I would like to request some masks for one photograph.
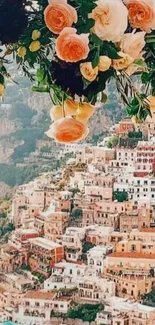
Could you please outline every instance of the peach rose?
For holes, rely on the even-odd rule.
[[[61,119],[63,117],[64,117],[65,112],[64,111],[63,107],[59,105],[56,105],[52,107],[50,112],[50,116],[53,121],[55,121]]]
[[[127,54],[126,54],[122,52],[118,52],[118,54],[121,58],[120,59],[116,59],[112,60],[112,65],[115,70],[122,70],[126,68],[132,64],[134,60],[134,59]]]
[[[95,110],[95,106],[90,104],[86,102],[81,102],[83,103],[79,103],[79,106],[77,112],[77,118],[81,120],[83,119],[84,120],[88,119],[94,114]]]
[[[107,56],[100,56],[99,60],[98,69],[98,70],[103,72],[108,70],[110,67],[112,62],[110,58]]]
[[[151,111],[155,111],[155,96],[150,95],[150,96],[147,97],[147,100],[150,107]]]
[[[66,117],[64,118],[63,118],[54,122],[51,126],[51,127],[46,133],[50,138],[54,138],[57,142],[62,143],[66,143],[79,141],[85,137],[87,133],[87,126],[82,123],[71,117]]]
[[[140,66],[133,62],[130,66],[129,65],[125,71],[129,76],[130,76],[138,72],[146,71],[147,67],[148,66],[145,66],[145,61],[142,55],[144,54],[142,53],[143,54],[138,57],[137,56],[137,60],[141,60],[142,61],[143,59],[144,65],[144,66]]]
[[[89,45],[89,39],[88,34],[84,34],[78,35],[76,34],[77,30],[74,28],[65,27],[58,37],[56,41],[56,53],[59,58],[67,62],[77,62],[79,61],[87,58],[89,52],[89,48],[88,43]]]
[[[98,67],[93,68],[92,65],[92,63],[90,62],[84,62],[86,63],[81,63],[80,66],[80,71],[83,77],[87,80],[91,82],[95,80],[98,74]]]
[[[66,101],[65,99],[64,106],[66,115],[76,115],[77,110],[78,108],[79,102],[75,100],[71,99],[67,99]]]
[[[67,5],[67,0],[59,0],[59,4],[57,0],[50,0],[49,4],[46,8],[44,12],[44,17],[45,23],[48,29],[55,34],[60,34],[61,31],[66,27],[71,27],[73,23],[76,23],[77,21],[77,13],[75,9],[76,8],[74,8],[68,4]]]
[[[147,32],[151,32],[152,29],[155,29],[155,5],[154,0],[124,0],[124,2],[127,6],[129,13],[129,21],[133,28],[138,28]]]
[[[95,24],[92,30],[93,33],[103,40],[112,41],[112,42],[116,42],[120,41],[121,37],[124,33],[127,28],[128,22],[128,12],[126,6],[123,4],[122,0],[98,0],[96,3],[97,5],[90,15],[89,13],[89,18],[93,18],[95,20]]]
[[[139,58],[140,55],[145,45],[145,32],[138,32],[136,33],[128,33],[124,34],[121,40],[120,44],[120,48],[122,52],[126,53],[131,56],[131,57],[135,59]]]

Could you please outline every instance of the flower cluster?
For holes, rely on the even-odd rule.
[[[5,65],[8,55],[13,53],[17,63],[23,70],[35,83],[31,90],[49,93],[54,105],[51,112],[52,124],[47,135],[61,142],[69,142],[82,140],[89,132],[87,124],[88,120],[95,111],[95,105],[99,98],[105,100],[105,90],[107,85],[111,80],[115,80],[118,91],[127,108],[128,115],[134,116],[135,121],[143,121],[151,111],[151,105],[150,98],[155,95],[155,57],[154,53],[155,43],[155,0],[149,0],[48,0],[37,0],[33,1],[23,0],[12,0],[3,0],[0,6],[0,17],[1,19],[1,11],[5,9],[5,21],[0,19],[0,41],[6,45],[6,50],[0,58],[0,95],[3,96],[8,75]],[[7,22],[8,27],[2,32],[3,25]],[[15,9],[17,13],[16,20],[12,19],[15,14]],[[17,25],[22,20],[18,31]],[[33,68],[34,73],[30,73],[30,68]],[[141,87],[135,87],[138,82]],[[136,74],[136,78],[131,77]],[[7,6],[3,5],[7,2]],[[11,30],[8,22],[10,22]]]
[[[92,116],[95,111],[95,107],[92,105],[86,102],[80,102],[76,100],[75,100],[68,99],[64,101],[62,106],[53,106],[51,110],[51,118],[54,123],[52,123],[51,127],[47,133],[46,133],[49,137],[53,138],[57,141],[62,143],[69,142],[74,142],[82,140],[87,136],[89,132],[88,123],[89,118]]]

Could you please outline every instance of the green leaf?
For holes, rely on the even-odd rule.
[[[107,102],[108,98],[109,97],[105,94],[107,93],[102,92],[101,101],[101,102],[105,104]]]
[[[141,67],[142,67],[146,68],[147,66],[145,62],[143,61],[145,60],[140,59],[136,59],[134,62],[135,64]]]
[[[147,84],[150,80],[149,74],[147,72],[143,72],[141,76],[141,79],[143,84]]]
[[[37,92],[48,92],[49,94],[49,88],[47,86],[37,87],[38,86],[33,86],[31,89],[32,91]]]
[[[4,84],[4,77],[1,73],[0,76],[0,84]]]
[[[20,58],[17,54],[16,59],[16,63],[19,64],[21,62],[22,58]]]
[[[41,82],[44,80],[44,71],[40,69],[38,69],[36,75],[38,81]]]
[[[47,47],[46,51],[46,55],[47,57],[50,53],[50,51],[49,47]]]
[[[112,44],[105,42],[104,41],[103,47],[106,51],[107,52],[107,56],[112,59],[120,59],[120,56],[118,54],[117,48]]]
[[[78,32],[81,33],[89,33],[91,28],[94,26],[95,21],[92,19],[88,19],[86,23],[85,22],[85,21],[80,22],[80,20],[78,25],[77,23]]]
[[[100,54],[100,48],[99,47],[97,48],[96,49],[94,56],[92,60],[92,66],[94,69],[97,65],[98,66]]]
[[[155,36],[151,35],[150,35],[145,38],[146,42],[146,43],[150,44],[148,43],[155,43]]]
[[[99,37],[94,34],[91,34],[90,36],[90,40],[95,44],[100,46],[104,43],[103,42]]]

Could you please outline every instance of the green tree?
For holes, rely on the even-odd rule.
[[[69,191],[73,193],[73,196],[76,196],[74,195],[80,192],[79,188],[71,188]]]
[[[108,149],[109,148],[113,148],[117,146],[119,141],[119,138],[116,136],[112,136],[109,140],[107,144]]]
[[[81,208],[74,208],[72,211],[71,216],[72,214],[72,218],[76,219],[80,219],[78,218],[82,217],[83,213]]]
[[[76,319],[76,318],[80,319],[84,321],[90,322],[95,321],[97,313],[105,308],[104,307],[104,306],[100,304],[94,304],[96,305],[90,304],[83,304],[75,307],[75,306],[68,311],[67,316],[69,318]]]
[[[5,224],[6,225],[0,227],[0,237],[2,237],[6,235],[7,233],[12,232],[15,228],[13,224],[12,223],[9,223]]]
[[[146,294],[145,294],[141,297],[143,304],[148,306],[155,307],[155,288],[153,288],[152,291]]]
[[[7,217],[7,213],[3,211],[1,211],[0,214],[0,220],[2,218],[6,218]]]
[[[128,200],[128,193],[124,191],[116,191],[114,192],[113,193],[113,200],[117,200],[119,202],[123,202]]]
[[[82,250],[83,255],[84,254],[86,254],[88,250],[94,247],[95,245],[90,242],[86,242],[88,241],[84,242]]]
[[[142,139],[143,135],[141,131],[140,130],[138,131],[134,132],[136,131],[131,131],[128,133],[128,137],[131,138],[135,138]]]

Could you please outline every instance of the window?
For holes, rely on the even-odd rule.
[[[54,308],[58,308],[58,304],[54,304]]]
[[[94,260],[92,259],[90,259],[90,264],[93,265],[94,265]]]
[[[26,306],[29,306],[30,304],[27,300],[25,303]]]
[[[72,269],[70,269],[70,274],[72,274]]]
[[[37,302],[35,302],[35,306],[39,307],[41,305]]]

